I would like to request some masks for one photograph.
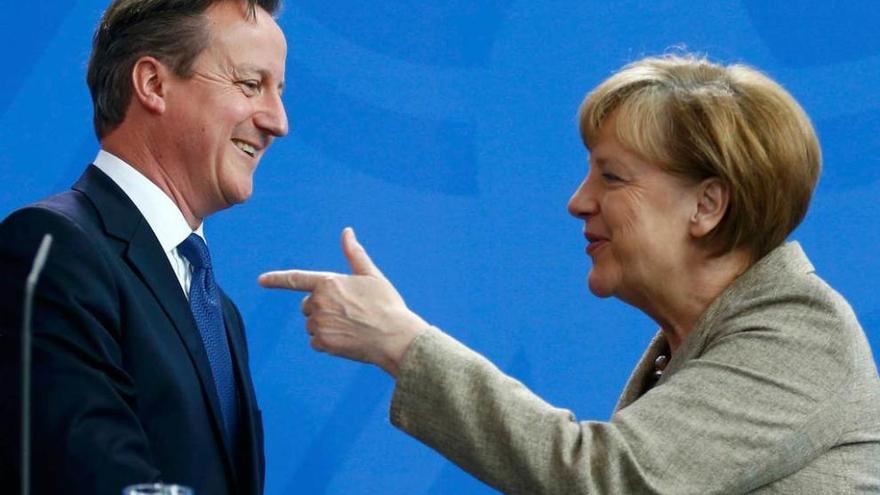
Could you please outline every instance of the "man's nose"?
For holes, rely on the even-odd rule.
[[[274,92],[270,95],[266,95],[263,108],[259,111],[255,117],[255,123],[259,128],[276,137],[284,137],[288,132],[288,121],[285,109],[280,94]]]

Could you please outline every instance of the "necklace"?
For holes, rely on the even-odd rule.
[[[661,354],[654,360],[654,373],[653,375],[655,384],[660,380],[667,365],[669,360],[669,356],[665,354]]]

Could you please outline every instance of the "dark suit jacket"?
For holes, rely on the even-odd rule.
[[[23,287],[37,245],[45,232],[54,235],[54,243],[36,292],[33,321],[34,333],[32,407],[32,485],[34,494],[56,493],[118,494],[126,484],[159,481],[188,485],[199,495],[262,494],[264,470],[262,426],[248,367],[247,349],[240,313],[225,294],[221,295],[240,398],[240,433],[235,450],[223,442],[217,396],[207,356],[182,289],[153,231],[128,197],[100,170],[91,165],[71,190],[12,213],[0,226],[0,409],[1,493],[13,493],[18,484],[19,454],[19,353]]]

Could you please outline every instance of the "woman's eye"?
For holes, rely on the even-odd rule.
[[[603,172],[605,173],[602,173],[602,178],[607,181],[612,182],[622,181],[621,180],[621,178],[616,175],[612,173],[607,172]]]

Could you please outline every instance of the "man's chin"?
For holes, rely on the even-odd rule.
[[[249,180],[247,181],[241,181],[230,188],[223,191],[223,197],[227,207],[243,203],[250,199],[253,192],[253,182]]]

